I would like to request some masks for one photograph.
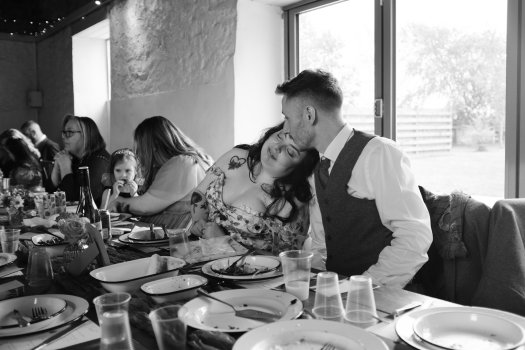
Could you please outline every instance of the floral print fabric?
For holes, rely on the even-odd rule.
[[[284,224],[277,218],[273,217],[269,217],[248,207],[237,207],[226,204],[223,200],[223,189],[225,178],[225,173],[219,168],[213,168],[213,173],[217,176],[209,185],[206,192],[206,198],[208,203],[209,213],[209,221],[214,222],[230,233],[231,237],[243,245],[252,247],[263,250],[271,251],[275,254],[282,250],[295,249],[300,249],[306,237],[306,232],[304,219],[304,215],[298,215],[299,220]]]

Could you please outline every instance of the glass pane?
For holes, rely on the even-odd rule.
[[[506,49],[506,0],[398,0],[396,4],[396,76],[396,119],[397,141],[410,156],[419,183],[431,191],[449,193],[454,190],[462,190],[468,194],[484,197],[504,198],[505,83]]]
[[[351,0],[322,7],[299,15],[299,70],[320,68],[328,71],[335,75],[342,87],[344,95],[343,115],[351,126],[370,133],[374,133],[373,103],[374,99],[374,1]]]

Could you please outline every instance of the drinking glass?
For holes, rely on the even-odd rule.
[[[26,274],[26,278],[30,292],[33,294],[37,294],[45,292],[50,289],[54,276],[50,257],[45,247],[33,246],[30,251]]]
[[[300,250],[289,250],[291,251],[280,252],[279,256],[281,260],[283,271],[286,290],[288,293],[292,294],[302,301],[308,299],[309,293],[310,280],[311,260],[313,256],[312,252]]]
[[[93,299],[97,314],[101,331],[100,350],[126,350],[133,349],[128,312],[129,302],[132,296],[128,293],[122,292],[111,293],[103,294]]]
[[[12,254],[14,254],[18,248],[18,245],[20,233],[20,229],[2,229],[4,230],[0,230],[0,238],[2,250],[2,252]]]
[[[345,319],[350,322],[365,327],[376,322],[377,313],[376,308],[372,285],[372,281],[370,277],[361,275],[355,275],[350,277],[349,286],[349,290],[347,298],[345,313]]]
[[[149,317],[152,323],[157,343],[160,350],[170,350],[174,349],[181,350],[186,350],[186,324],[181,320],[188,311],[188,309],[179,305],[169,305],[154,310],[149,313]]]
[[[338,321],[342,321],[344,309],[340,292],[338,276],[337,273],[331,272],[320,272],[317,276],[317,281],[314,305],[312,311],[316,318]]]
[[[187,230],[185,229],[168,229],[167,232],[169,239],[170,256],[185,259],[190,252]]]

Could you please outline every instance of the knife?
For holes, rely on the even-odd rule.
[[[397,317],[405,313],[421,306],[423,303],[419,301],[414,301],[407,304],[396,309],[392,312],[388,312],[380,309],[377,310],[382,312],[387,313],[386,318],[390,318],[392,319]]]
[[[68,326],[68,327],[44,340],[42,343],[31,349],[32,350],[40,350],[42,349],[53,342],[63,337],[84,323],[88,321],[88,319],[83,319],[82,315],[81,318],[76,321],[75,321]]]

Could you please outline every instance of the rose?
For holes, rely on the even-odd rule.
[[[64,234],[65,240],[71,243],[77,242],[80,239],[85,235],[85,222],[82,218],[76,217],[72,217],[67,219],[59,219],[58,224],[59,230]]]

